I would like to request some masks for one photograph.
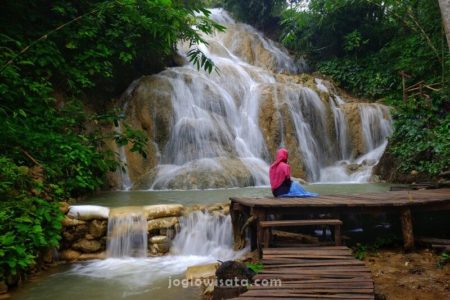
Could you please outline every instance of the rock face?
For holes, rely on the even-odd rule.
[[[256,274],[248,268],[244,263],[236,261],[224,261],[218,268],[216,272],[217,279],[220,281],[221,279],[224,283],[227,280],[234,280],[235,278],[239,280],[247,280],[248,282],[252,282],[252,278]]]
[[[156,205],[144,206],[143,209],[147,217],[147,219],[155,219],[169,217],[176,217],[182,215],[184,209],[183,205],[179,204],[166,204],[164,205]]]
[[[98,251],[101,247],[101,246],[100,242],[93,240],[83,239],[79,241],[71,246],[76,250],[78,250],[84,253],[92,253]]]
[[[210,263],[212,264],[207,264],[195,266],[188,267],[185,273],[185,278],[189,280],[201,279],[215,277],[216,272],[220,264],[218,263]]]
[[[161,76],[156,75],[152,76],[146,76],[139,79],[139,83],[134,89],[130,89],[128,96],[133,101],[129,101],[127,120],[134,128],[140,129],[145,132],[150,141],[147,147],[147,157],[143,158],[140,154],[134,153],[127,150],[126,152],[128,164],[128,169],[129,175],[133,182],[137,180],[153,168],[157,166],[158,162],[158,145],[165,145],[169,138],[173,111],[171,103],[172,91],[171,83],[165,78]]]
[[[166,236],[154,236],[149,239],[149,245],[151,254],[155,255],[162,254],[169,252],[171,244],[171,240]]]

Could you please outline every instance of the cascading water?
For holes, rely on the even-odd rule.
[[[119,146],[118,152],[119,154],[120,164],[123,166],[118,169],[121,185],[121,190],[125,190],[126,191],[130,190],[132,186],[132,182],[129,176],[127,169],[128,164],[124,146]],[[122,135],[122,126],[120,122],[119,123],[115,130],[118,135]]]
[[[208,74],[188,64],[178,67],[169,68],[156,75],[144,77],[133,83],[128,90],[126,100],[129,105],[127,117],[135,127],[145,129],[149,138],[149,159],[135,163],[133,169],[136,189],[188,189],[268,185],[268,167],[277,149],[282,146],[287,147],[290,153],[293,175],[314,182],[344,181],[364,182],[370,179],[370,171],[363,174],[345,167],[356,163],[364,156],[383,145],[390,132],[390,120],[387,108],[383,105],[349,102],[336,94],[335,89],[330,83],[304,74],[298,75],[301,68],[288,54],[286,50],[272,42],[248,25],[237,23],[222,9],[213,9],[211,18],[227,26],[227,31],[204,37],[209,46],[200,45],[201,50],[214,61],[219,71]],[[382,152],[376,151],[370,158],[378,160]],[[188,49],[180,45],[180,55],[184,56]]]
[[[210,263],[214,263],[218,260],[224,261],[238,258],[248,250],[233,251],[232,232],[231,220],[229,216],[197,211],[180,218],[180,230],[173,241],[170,254],[159,257],[147,257],[147,241],[148,237],[147,218],[142,207],[125,207],[108,209],[104,207],[94,206],[73,206],[70,211],[71,216],[84,218],[93,216],[108,217],[107,250],[107,259],[80,263],[73,265],[70,271],[66,272],[64,276],[74,276],[82,285],[86,282],[94,286],[94,290],[100,293],[113,294],[110,290],[115,290],[119,298],[146,299],[150,295],[157,299],[172,299],[171,293],[175,295],[173,289],[167,289],[170,277],[179,279],[189,266]],[[78,296],[85,293],[76,289],[73,293]],[[196,295],[189,295],[189,299],[196,299]],[[183,295],[187,297],[184,293],[192,293],[192,291],[183,291]],[[90,280],[79,280],[84,277]],[[97,297],[92,294],[88,297]]]
[[[199,255],[221,260],[228,260],[237,258],[247,251],[247,249],[242,250],[237,252],[233,250],[233,242],[231,218],[229,215],[225,216],[219,216],[199,211],[191,213],[187,216],[183,217],[180,221],[181,230],[177,235],[173,242],[171,253],[178,255]]]
[[[147,257],[147,218],[143,213],[133,212],[131,213],[112,215],[110,216],[108,222],[108,227],[107,254],[108,257]]]
[[[336,139],[339,145],[338,151],[339,149],[338,157],[342,160],[349,159],[351,156],[351,150],[349,140],[349,133],[347,120],[344,112],[341,106],[345,104],[345,103],[338,95],[332,99],[330,99],[330,103],[332,108],[334,122]]]
[[[368,182],[371,176],[373,167],[377,164],[387,145],[387,138],[392,132],[391,124],[392,122],[390,118],[388,108],[382,105],[366,104],[360,104],[358,107],[359,111],[359,115],[361,122],[361,142],[363,150],[363,154],[357,157],[352,159],[351,155],[349,156],[341,156],[341,160],[335,163],[336,164],[322,169],[321,180],[325,182]],[[348,145],[345,144],[346,139],[341,139],[340,149],[348,149]],[[338,130],[340,135],[346,134],[348,127],[344,128],[340,128]],[[337,118],[342,118],[336,106],[335,123]],[[346,104],[338,100],[339,105],[342,107]]]

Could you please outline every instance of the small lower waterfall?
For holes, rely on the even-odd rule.
[[[176,235],[173,241],[170,254],[180,256],[195,256],[208,257],[214,259],[226,260],[235,258],[245,253],[248,249],[241,251],[233,251],[233,244],[231,218],[229,215],[222,215],[199,211],[196,211],[180,218],[180,230]],[[140,211],[139,207],[126,207],[120,208],[112,209],[108,220],[107,243],[107,257],[114,258],[121,258],[128,257],[143,258],[147,257],[148,247],[148,234],[147,219],[144,213]]]
[[[227,260],[237,258],[248,250],[233,251],[233,242],[231,216],[218,215],[197,211],[183,217],[180,221],[181,230],[174,239],[171,250],[172,254],[179,255],[197,255],[211,257],[220,260]]]
[[[145,215],[141,213],[136,213],[132,212],[132,213],[113,215],[110,216],[108,221],[107,244],[107,257],[147,257],[147,243],[148,239],[147,234],[147,219]]]
[[[70,206],[69,215],[75,224],[80,224],[81,220],[91,220],[88,226],[84,222],[79,226],[91,227],[108,219],[107,240],[107,258],[80,262],[72,265],[70,270],[63,273],[70,278],[75,277],[75,282],[80,282],[81,287],[89,286],[97,294],[90,294],[76,287],[72,295],[81,295],[82,299],[98,298],[105,294],[113,295],[117,298],[148,299],[173,299],[181,287],[168,288],[171,279],[183,279],[185,270],[191,266],[214,263],[236,258],[244,254],[247,250],[233,251],[231,218],[216,211],[210,212],[195,211],[185,216],[178,212],[175,217],[168,217],[160,214],[166,211],[160,208],[164,205],[149,206],[136,206],[113,208],[109,209],[101,206],[87,205]],[[171,251],[165,255],[157,256],[147,256],[148,248],[147,240],[152,241],[151,237],[161,235],[161,231],[155,230],[148,231],[148,221],[178,218],[180,229],[172,242]],[[198,293],[191,290],[182,290],[183,299],[198,299]],[[96,236],[96,242],[103,240],[105,236]],[[149,209],[153,211],[152,219],[147,220],[150,216]],[[166,229],[162,224],[159,230]]]

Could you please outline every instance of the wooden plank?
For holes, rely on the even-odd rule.
[[[335,285],[353,283],[367,284],[369,283],[373,285],[373,281],[372,279],[364,278],[355,278],[357,279],[351,278],[319,278],[320,279],[315,278],[311,279],[312,278],[301,278],[298,280],[293,280],[287,281],[282,283],[282,285],[295,284],[303,284],[301,283],[307,284],[307,283],[311,284],[315,283],[326,284],[337,284]]]
[[[306,266],[302,265],[301,268],[295,268],[295,269],[283,266],[278,267],[280,268],[274,269],[269,269],[265,268],[261,271],[262,273],[287,272],[295,272],[298,270],[321,270],[342,271],[370,271],[364,265],[356,266],[353,265],[349,266]]]
[[[302,247],[296,247],[298,246],[292,247],[284,247],[287,248],[294,248],[299,250],[300,251],[303,249],[311,249],[328,250],[348,250],[349,248],[345,246],[341,246],[327,245],[324,246],[315,244],[315,245],[308,246],[308,244],[303,244]],[[274,249],[273,247],[272,250]]]
[[[284,274],[277,274],[275,279],[279,279],[282,281],[289,281],[297,279],[305,278],[316,279],[324,279],[329,278],[327,279],[354,278],[371,278],[371,273],[362,273],[364,272],[358,273],[357,272],[351,273],[340,273],[330,274],[326,272],[321,273],[306,273]],[[255,279],[263,280],[264,279],[274,279],[274,274],[259,274],[255,276]]]
[[[399,206],[422,205],[432,205],[433,203],[446,202],[450,201],[450,188],[419,191],[395,191],[379,193],[371,193],[355,195],[347,195],[321,196],[313,198],[240,198],[233,197],[229,199],[250,207],[258,206],[263,207],[279,207],[283,208],[296,207],[328,207],[357,206],[365,207],[370,206],[390,206],[395,205]]]
[[[415,241],[422,243],[429,244],[450,245],[450,240],[448,239],[440,239],[436,238],[426,237],[418,236],[420,237],[415,237]]]
[[[298,297],[308,297],[316,299],[359,299],[363,300],[368,299],[374,299],[373,295],[361,293],[361,294],[340,293],[324,295],[317,294],[295,293],[291,293],[280,291],[275,292],[271,293],[267,291],[258,291],[258,292],[250,290],[240,296],[239,298],[254,297],[274,297],[279,298],[294,297],[292,296]],[[298,298],[296,299],[302,299]]]
[[[323,250],[316,249],[302,248],[265,248],[267,249],[263,249],[263,253],[268,255],[285,254],[309,254],[318,256],[327,255],[334,255],[351,256],[352,254],[351,250],[347,249],[337,250],[327,250],[329,249]]]
[[[319,275],[323,274],[331,276],[331,275],[344,276],[350,276],[354,277],[353,274],[371,274],[369,270],[364,268],[355,270],[347,270],[341,269],[343,270],[319,269],[311,269],[298,268],[294,269],[288,269],[290,270],[282,269],[278,269],[267,271],[262,271],[257,275],[277,277],[279,275],[289,274],[296,275],[300,274],[315,275]]]
[[[263,299],[263,300],[267,299],[274,300],[272,299],[277,299],[277,297],[273,297],[269,296],[270,297],[258,296],[260,297],[245,296],[245,293],[238,298],[233,298],[229,300],[237,299],[254,300],[258,300]],[[283,300],[317,300],[317,297],[312,298],[311,296],[301,296],[301,297],[297,295],[296,297],[282,297]],[[349,298],[342,297],[338,298],[334,297],[333,298],[325,297],[321,297],[320,300],[330,300],[343,299],[347,299]],[[375,299],[373,298],[365,298],[368,299]]]
[[[312,259],[320,257],[320,258],[325,259],[337,259],[350,260],[355,258],[351,256],[326,255],[320,256],[316,255],[300,254],[296,254],[292,253],[294,254],[289,254],[269,255],[265,255],[264,257],[268,259],[277,258],[310,258]]]
[[[342,225],[342,221],[337,219],[315,219],[311,220],[288,220],[266,221],[260,221],[260,225],[264,228],[265,227],[278,227],[299,226],[306,226],[327,225]]]
[[[277,268],[281,267],[285,268],[296,267],[310,267],[329,266],[333,267],[348,266],[365,266],[364,263],[355,261],[329,261],[310,263],[305,262],[303,263],[278,263],[275,265],[267,264],[267,262],[263,260],[262,262],[264,266],[264,269]]]
[[[372,289],[373,292],[374,285],[369,282],[364,284],[360,283],[346,283],[348,284],[340,283],[339,284],[333,283],[328,284],[320,283],[322,284],[306,283],[290,283],[288,284],[286,283],[276,287],[266,286],[252,286],[251,289],[254,290],[264,290],[297,289],[302,289],[319,288],[317,287],[324,288],[336,288],[337,286],[341,288],[359,288]]]
[[[325,288],[321,289],[317,287],[312,288],[304,288],[298,289],[290,288],[292,289],[272,290],[263,290],[251,289],[245,293],[250,296],[263,295],[268,293],[275,294],[287,293],[291,295],[300,294],[318,294],[316,295],[325,294],[336,294],[340,293],[355,294],[369,294],[373,293],[373,289],[367,288]]]

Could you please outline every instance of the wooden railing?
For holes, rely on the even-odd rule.
[[[423,80],[409,86],[406,86],[406,79],[412,77],[403,71],[401,71],[400,74],[402,77],[403,96],[403,100],[406,102],[409,98],[418,97],[423,98],[427,100],[431,99],[430,93],[437,91],[439,91],[442,87],[442,83],[425,84]]]

